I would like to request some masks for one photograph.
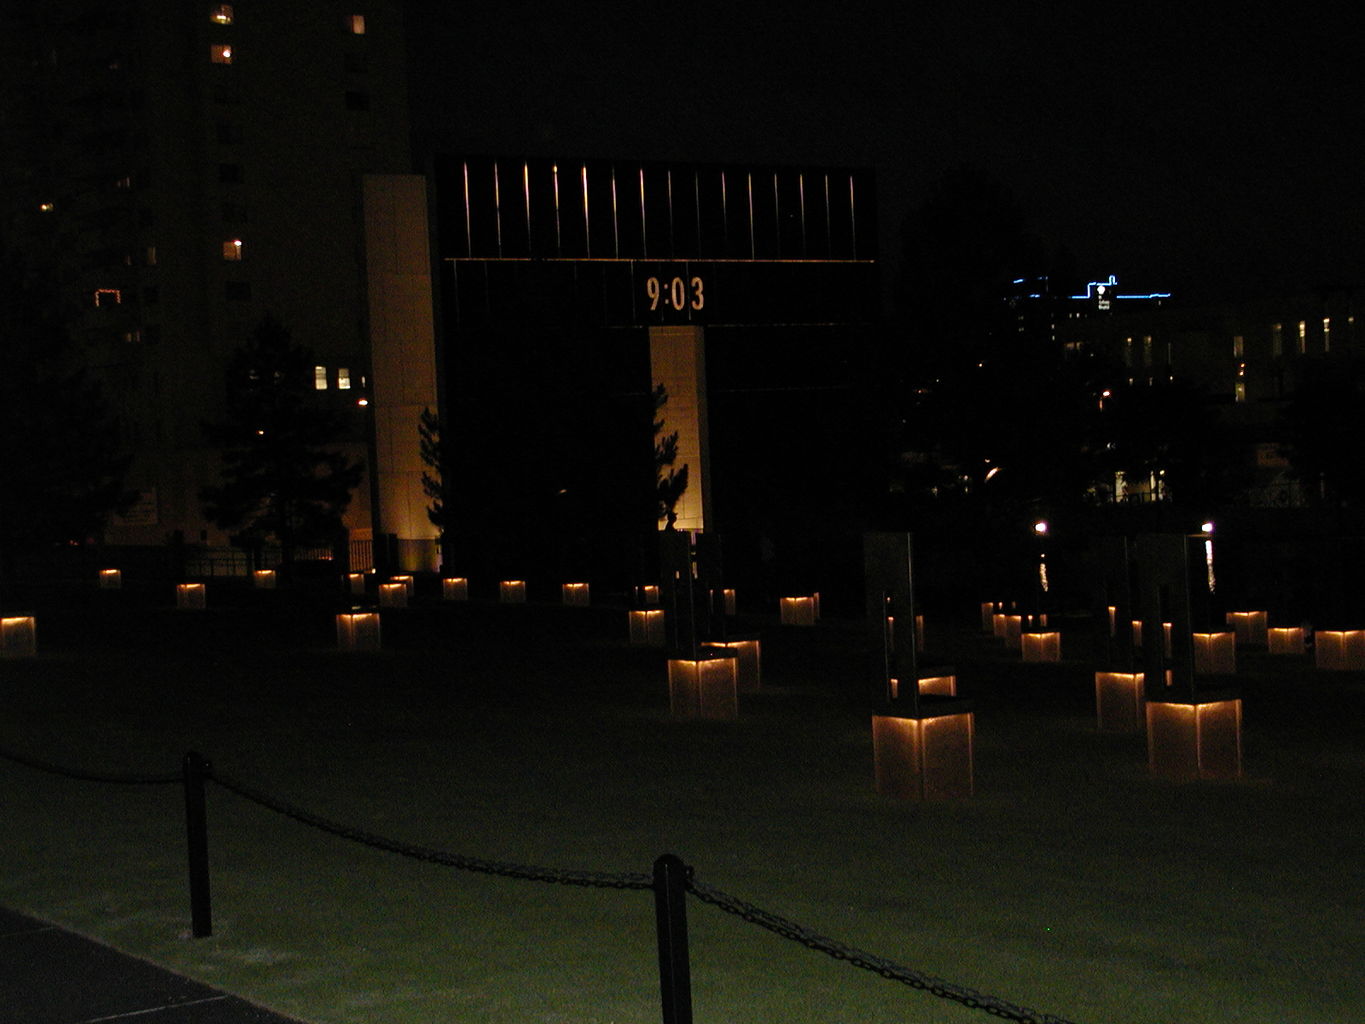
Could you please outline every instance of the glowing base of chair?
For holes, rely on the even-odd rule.
[[[629,638],[632,645],[662,647],[666,645],[665,613],[663,609],[629,610]]]
[[[406,608],[408,604],[408,586],[402,582],[389,582],[380,584],[378,588],[379,605],[383,608],[398,609]]]
[[[670,713],[673,718],[695,719],[730,720],[738,718],[736,670],[736,655],[729,651],[710,651],[693,658],[675,658],[668,661]]]
[[[1193,633],[1192,638],[1194,657],[1194,674],[1199,675],[1222,674],[1236,674],[1236,632],[1225,632],[1211,633]]]
[[[1365,670],[1365,630],[1316,630],[1315,635],[1315,667],[1322,670],[1349,671]]]
[[[892,709],[872,717],[875,786],[878,793],[897,799],[924,801],[960,799],[972,796],[974,791],[973,768],[974,715],[968,703],[954,698],[920,697],[918,714]]]
[[[368,650],[379,650],[381,646],[381,621],[379,612],[352,612],[338,614],[336,618],[338,647],[343,650],[353,651]]]
[[[501,580],[499,584],[499,602],[504,603],[513,603],[518,604],[525,603],[527,599],[526,590],[526,582],[522,580]]]
[[[1241,612],[1227,612],[1225,616],[1226,624],[1232,627],[1236,636],[1236,643],[1241,646],[1252,645],[1263,646],[1267,645],[1268,611],[1243,611]]]
[[[703,651],[732,652],[736,660],[737,686],[739,692],[755,692],[761,688],[761,644],[757,637],[736,637],[725,641],[715,641],[703,642],[700,646]]]
[[[446,601],[467,601],[469,597],[468,584],[468,579],[464,577],[448,577],[442,579],[442,598]]]
[[[1149,701],[1146,705],[1146,715],[1150,772],[1156,776],[1178,780],[1215,779],[1234,779],[1242,776],[1241,727],[1241,699],[1224,695],[1207,695],[1188,701]]]
[[[206,606],[206,588],[204,583],[183,583],[176,586],[176,596],[177,608],[181,610],[203,610]]]
[[[1306,654],[1305,631],[1304,627],[1268,627],[1266,640],[1269,653],[1273,655],[1302,655]]]
[[[586,583],[565,583],[561,585],[562,604],[570,606],[586,607],[590,605],[590,585]]]
[[[952,697],[956,695],[956,675],[952,673],[933,672],[920,675],[918,681],[920,694],[924,695]],[[899,680],[893,676],[889,681],[892,700],[899,699]]]
[[[32,616],[7,616],[0,619],[0,657],[31,657],[36,655],[36,618]]]
[[[1026,662],[1060,662],[1060,632],[1051,632],[1034,632],[1022,633],[1019,638],[1022,660]]]
[[[1144,673],[1095,672],[1096,707],[1099,732],[1138,733],[1145,729],[1145,706]]]
[[[817,597],[813,596],[804,596],[784,597],[779,599],[780,623],[784,625],[805,626],[814,626],[818,616],[817,605]]]

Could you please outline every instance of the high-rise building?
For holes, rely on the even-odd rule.
[[[225,363],[265,315],[276,316],[315,357],[315,399],[346,410],[352,455],[365,458],[369,433],[370,336],[364,194],[367,175],[372,198],[411,168],[401,4],[395,0],[208,3],[191,0],[48,0],[5,6],[0,18],[0,244],[53,275],[87,363],[98,372],[134,460],[127,482],[140,500],[107,530],[113,543],[158,544],[177,534],[189,542],[224,543],[226,538],[205,519],[197,494],[219,474],[218,454],[205,446],[200,424],[223,414]],[[353,536],[364,536],[372,525],[368,483],[347,513]]]

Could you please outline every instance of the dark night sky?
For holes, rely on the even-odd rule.
[[[496,4],[449,4],[441,14],[409,13],[417,71],[418,127],[452,149],[478,153],[871,166],[878,174],[883,258],[894,258],[900,219],[939,174],[963,161],[987,170],[1016,191],[1037,232],[1074,250],[1083,271],[1117,274],[1125,286],[1169,289],[1193,298],[1279,287],[1365,283],[1365,176],[1362,172],[1365,36],[1353,20],[1313,19],[1315,5],[1273,8],[1202,3],[1121,5],[848,3],[761,8],[743,3],[545,5],[513,0]]]

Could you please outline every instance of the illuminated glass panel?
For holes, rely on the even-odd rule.
[[[1243,358],[1245,349],[1244,340],[1244,336],[1239,335],[1233,337],[1232,341],[1233,347],[1233,357],[1237,359]]]
[[[1323,351],[1326,352],[1330,351],[1331,345],[1331,322],[1330,318],[1324,317],[1322,321]]]
[[[339,367],[337,374],[337,388],[341,390],[351,389],[351,380],[349,368],[345,367]]]
[[[233,50],[230,44],[211,44],[210,51],[211,62],[218,64],[231,64],[233,59]]]
[[[314,367],[314,386],[315,390],[326,390],[328,386],[328,370],[326,366],[322,365],[318,365]]]
[[[1299,354],[1305,354],[1307,349],[1306,340],[1306,321],[1300,320],[1297,326],[1297,350]]]

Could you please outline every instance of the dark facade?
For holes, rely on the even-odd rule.
[[[855,533],[860,501],[869,483],[868,387],[879,318],[871,175],[857,170],[740,167],[453,157],[437,161],[435,175],[444,418],[458,437],[459,471],[470,495],[456,556],[523,575],[548,566],[568,578],[605,565],[626,576],[649,557],[655,514],[652,501],[650,329],[689,324],[704,334],[715,521],[732,572],[752,584],[784,585],[777,563],[793,576],[815,576]]]

